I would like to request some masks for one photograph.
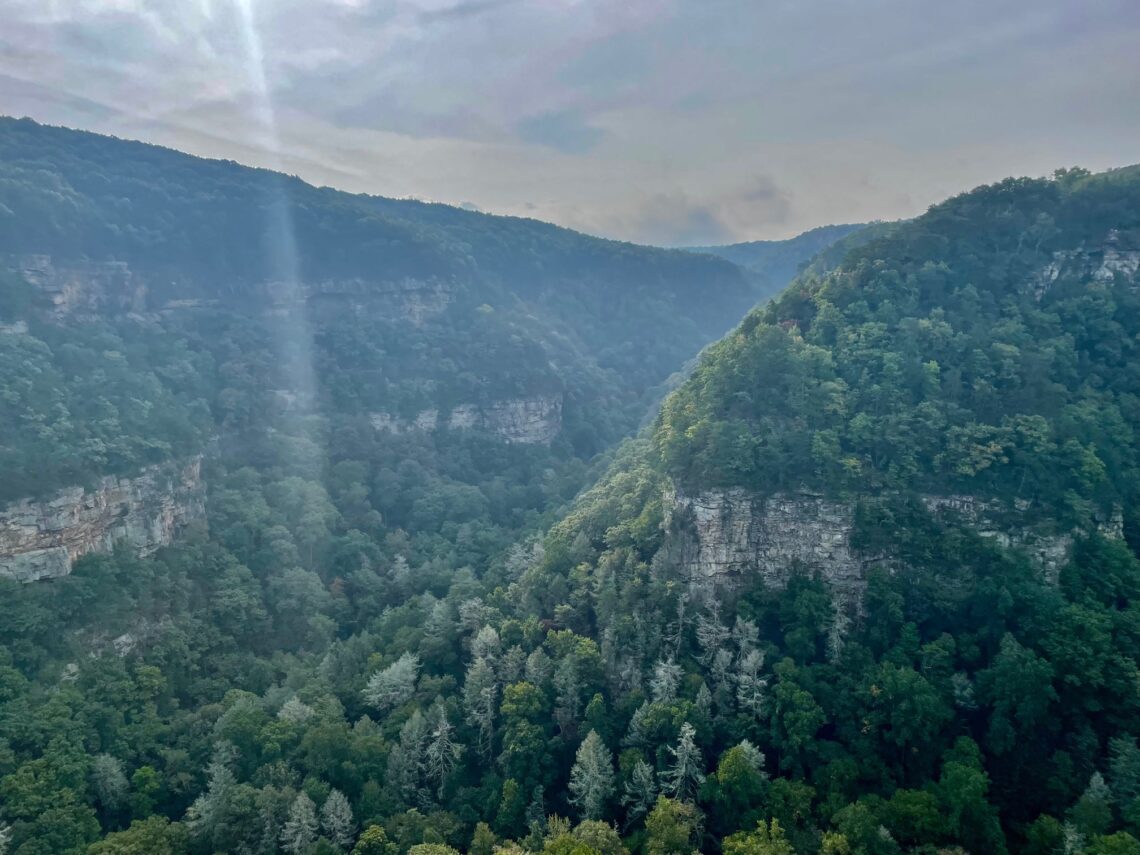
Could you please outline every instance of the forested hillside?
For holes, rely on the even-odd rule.
[[[394,608],[420,632],[426,607],[456,643],[459,603],[478,597],[489,579],[528,562],[534,549],[516,544],[542,530],[590,478],[598,457],[647,418],[664,382],[753,303],[752,285],[724,261],[595,239],[534,221],[489,216],[438,205],[344,194],[264,171],[25,121],[0,120],[0,506],[25,498],[40,502],[0,508],[0,574],[28,580],[74,568],[72,575],[26,585],[0,578],[0,658],[9,688],[0,693],[0,820],[10,852],[84,852],[90,842],[155,813],[180,823],[165,828],[154,818],[105,851],[167,852],[159,838],[186,836],[185,813],[207,783],[211,755],[238,743],[209,734],[221,709],[301,678],[346,644],[363,653],[365,672],[399,656],[405,645],[379,628]],[[213,831],[190,834],[189,851],[278,851],[286,813],[309,774],[281,754],[279,772],[255,785],[276,787],[276,808],[265,790]],[[113,555],[81,555],[124,532],[148,551],[168,538],[174,519],[195,519],[156,489],[155,469],[201,457],[208,517],[155,559],[138,559],[127,542]],[[362,785],[342,780],[358,828],[402,809],[402,798],[361,808]],[[402,722],[377,731],[372,784],[383,788],[387,756]],[[342,691],[361,692],[335,678],[318,710]],[[357,722],[367,709],[356,699],[338,720]],[[458,842],[474,821],[465,814],[447,833]],[[402,848],[432,836],[421,827],[406,834]],[[234,768],[242,788],[254,779]],[[63,718],[51,709],[66,696]]]
[[[603,452],[638,423],[656,385],[699,349],[750,285],[725,261],[602,242],[544,225],[413,203],[348,196],[242,167],[19,121],[0,124],[0,201],[9,271],[0,289],[0,481],[11,498],[205,452],[206,521],[155,555],[86,554],[67,576],[23,584],[0,579],[0,849],[21,855],[261,853],[639,855],[900,855],[904,853],[1132,853],[1140,851],[1140,563],[1135,556],[1137,369],[1140,170],[1007,181],[953,198],[913,221],[880,228],[820,256],[785,293],[708,350],[647,431],[607,458]]]
[[[609,734],[625,786],[652,773],[666,799],[656,803],[661,816],[696,808],[688,842],[729,852],[929,852],[1108,853],[1140,850],[1138,713],[1140,565],[1136,557],[1135,382],[1140,242],[1140,169],[1095,175],[1069,170],[1050,180],[1011,180],[963,194],[849,252],[835,271],[810,268],[792,287],[708,351],[687,383],[668,399],[651,434],[630,444],[605,478],[547,538],[544,562],[519,581],[535,610],[598,641],[622,727]],[[791,510],[804,549],[763,532]],[[732,565],[740,544],[765,548]]]

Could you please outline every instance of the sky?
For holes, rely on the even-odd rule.
[[[1045,175],[1064,165],[1100,169],[1140,162],[1140,3],[1135,0],[400,0],[0,0],[0,113],[161,144],[195,154],[279,169],[344,190],[440,201],[491,212],[534,217],[607,237],[664,245],[708,244],[787,237],[820,224],[910,217],[948,196],[1009,175]]]

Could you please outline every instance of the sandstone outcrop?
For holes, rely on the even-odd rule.
[[[1103,283],[1113,283],[1118,275],[1134,283],[1140,271],[1140,248],[1131,245],[1114,230],[1110,233],[1102,246],[1089,249],[1068,250],[1055,252],[1051,261],[1040,272],[1034,285],[1034,295],[1040,300],[1058,281],[1071,278],[1080,281],[1090,280]]]
[[[782,588],[796,567],[818,571],[843,599],[858,600],[868,572],[874,565],[896,565],[891,556],[863,554],[850,545],[855,519],[855,504],[808,493],[789,493],[764,496],[736,488],[687,494],[675,488],[666,492],[665,503],[683,570],[691,585],[699,591],[739,588],[745,577],[759,576],[769,587]],[[1030,526],[1010,525],[1009,516],[994,503],[969,496],[925,496],[921,500],[933,514],[972,527],[981,537],[992,538],[1003,546],[1022,549],[1047,578],[1055,578],[1070,552],[1076,532],[1046,532]],[[1118,513],[1096,526],[1105,537],[1122,538],[1124,525]]]
[[[0,509],[0,577],[28,582],[70,574],[74,560],[89,552],[108,552],[120,541],[125,541],[138,555],[147,555],[172,542],[182,528],[205,517],[205,493],[200,473],[201,457],[187,463],[153,466],[132,477],[104,477],[92,488],[72,487],[43,500],[24,500]]]
[[[11,266],[27,281],[47,297],[51,306],[49,313],[56,319],[74,315],[89,315],[105,312],[121,314],[144,311],[146,304],[147,288],[144,282],[131,271],[127,264],[120,262],[55,262],[49,255],[29,255],[18,258]]]
[[[507,442],[527,444],[549,444],[562,430],[562,395],[549,395],[530,398],[499,400],[484,405],[462,404],[453,407],[444,417],[438,409],[425,409],[412,418],[404,419],[387,412],[373,412],[370,417],[374,428],[394,433],[436,430],[445,427],[450,430],[484,430],[496,434]]]

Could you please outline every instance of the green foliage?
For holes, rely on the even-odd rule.
[[[849,253],[834,271],[806,275],[773,303],[752,313],[736,332],[708,350],[692,380],[668,399],[654,438],[668,471],[685,483],[707,486],[744,486],[766,492],[809,486],[835,493],[875,490],[955,491],[998,495],[1047,507],[1068,522],[1131,497],[1137,467],[1130,414],[1140,388],[1131,384],[1129,343],[1140,325],[1140,307],[1134,289],[1113,287],[1111,272],[1088,281],[1105,242],[1132,241],[1137,233],[1140,181],[1132,171],[1069,182],[1011,180],[957,197]],[[1050,273],[1055,258],[1082,260]]]
[[[1065,267],[1042,291],[1035,277],[1061,254],[1136,239],[1136,175],[1080,175],[984,187],[861,243],[851,234],[843,258],[810,267],[791,290],[709,351],[648,434],[623,444],[599,478],[586,459],[636,424],[651,385],[713,333],[690,275],[731,292],[736,275],[716,263],[595,241],[538,224],[316,190],[276,176],[135,146],[130,176],[117,159],[123,143],[0,122],[1,205],[29,214],[0,238],[0,249],[125,258],[144,275],[183,270],[153,296],[182,299],[184,286],[220,303],[176,319],[97,318],[56,326],[19,284],[0,306],[0,318],[28,318],[28,331],[1,333],[0,475],[13,496],[167,460],[219,439],[207,465],[209,528],[144,559],[122,551],[81,559],[70,576],[37,586],[0,582],[0,828],[16,853],[351,852],[357,855],[544,852],[553,855],[1001,852],[1134,852],[1140,824],[1140,565],[1129,542],[1079,533],[1057,580],[1042,577],[1012,540],[980,537],[952,513],[931,513],[913,492],[992,497],[1005,523],[1028,521],[1055,535],[1089,530],[1118,505],[1134,525],[1137,295],[1123,283]],[[782,590],[749,576],[719,600],[690,585],[683,527],[666,496],[674,489],[738,486],[764,493],[808,487],[858,500],[851,549],[884,558],[857,602],[840,600],[815,567],[790,567]],[[280,349],[273,321],[251,311],[268,276],[262,217],[275,192],[295,206],[301,272],[359,278],[375,268],[457,284],[449,308],[418,326],[372,311],[313,313],[313,400],[291,410],[275,397],[298,364]],[[561,392],[568,434],[547,447],[505,443],[481,430],[376,432],[368,416]]]

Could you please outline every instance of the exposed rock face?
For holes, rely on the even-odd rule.
[[[219,301],[190,293],[169,295],[166,300],[150,298],[145,271],[133,270],[124,262],[64,261],[45,254],[7,257],[6,265],[47,296],[51,303],[50,315],[56,319],[105,313],[112,314],[144,313],[149,310],[162,314],[214,305]],[[404,318],[418,325],[446,308],[453,299],[454,284],[434,279],[419,280],[408,277],[389,281],[379,276],[375,281],[362,279],[333,279],[299,282],[266,281],[254,288],[260,304],[271,312],[284,313],[303,307],[317,319],[347,311],[357,314],[380,314]]]
[[[736,487],[687,495],[675,489],[668,492],[664,501],[681,540],[679,556],[690,584],[700,592],[739,587],[745,575],[759,575],[767,586],[781,588],[797,566],[819,571],[843,600],[858,601],[871,566],[896,564],[890,556],[859,553],[850,546],[856,506],[806,493],[761,496]],[[1002,546],[1022,548],[1048,578],[1055,579],[1071,548],[1075,533],[1050,533],[1000,524],[996,505],[970,496],[927,496],[922,500],[931,512],[973,527],[980,536],[996,539]],[[1122,518],[1118,513],[1097,527],[1105,536],[1122,538]]]
[[[744,575],[759,575],[767,587],[783,587],[796,564],[820,569],[830,583],[845,594],[854,595],[865,575],[868,561],[848,546],[854,518],[854,505],[805,494],[758,496],[739,488],[686,495],[677,490],[665,496],[665,503],[686,538],[681,559],[691,584],[701,590],[739,587]]]
[[[496,401],[486,405],[466,404],[456,405],[444,419],[436,408],[423,410],[412,419],[402,419],[387,412],[374,412],[370,417],[375,429],[398,433],[411,430],[425,431],[438,429],[444,426],[451,430],[479,429],[489,431],[512,443],[535,444],[549,444],[559,434],[562,424],[562,395]]]
[[[397,281],[369,281],[361,279],[331,279],[301,283],[269,282],[262,284],[261,289],[270,304],[281,312],[305,303],[317,320],[330,316],[338,316],[347,311],[357,315],[378,313],[406,319],[419,326],[429,317],[443,311],[453,299],[453,287],[436,279],[424,280],[406,277]]]
[[[509,442],[548,444],[559,434],[562,423],[562,396],[529,399],[498,401],[481,410],[483,426],[501,436]]]
[[[23,500],[0,509],[0,577],[27,582],[69,574],[74,560],[88,552],[109,552],[119,540],[124,540],[143,556],[171,543],[180,530],[192,522],[205,518],[204,489],[200,474],[201,457],[184,464],[149,467],[133,478],[106,477],[94,489],[70,488],[42,501]]]
[[[969,525],[981,537],[992,539],[1002,547],[1022,550],[1050,581],[1056,581],[1062,567],[1069,558],[1075,537],[1081,532],[1052,532],[1029,526],[1010,526],[1007,515],[1000,514],[994,502],[988,502],[972,496],[952,495],[948,496],[926,496],[921,499],[931,512],[940,517],[953,519]],[[1095,529],[1099,534],[1112,539],[1123,539],[1123,515],[1119,508],[1110,517],[1096,521]],[[1014,507],[1014,513],[1027,510],[1026,505],[1022,504]]]
[[[56,264],[49,255],[30,255],[19,258],[12,266],[28,282],[45,294],[51,302],[51,315],[57,319],[76,314],[91,314],[107,311],[119,313],[142,312],[146,306],[147,286],[122,262],[77,262]]]
[[[1091,280],[1104,283],[1112,283],[1118,275],[1134,283],[1140,270],[1140,248],[1126,246],[1118,232],[1113,230],[1108,236],[1103,246],[1095,249],[1065,250],[1054,253],[1052,261],[1041,270],[1034,288],[1035,295],[1039,300],[1059,279],[1071,277],[1082,280]]]

